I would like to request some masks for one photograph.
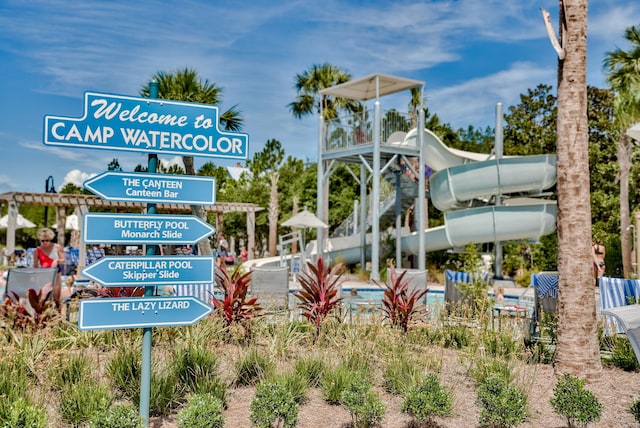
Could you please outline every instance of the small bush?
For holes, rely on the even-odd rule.
[[[46,427],[47,421],[47,416],[45,411],[32,404],[24,397],[18,398],[10,403],[3,397],[1,397],[2,402],[0,414],[0,426],[4,427],[19,428],[42,428]]]
[[[277,383],[285,387],[292,395],[297,404],[303,404],[307,399],[307,394],[308,384],[306,379],[301,375],[294,371],[273,377],[270,381]]]
[[[411,415],[423,424],[433,424],[432,418],[436,416],[441,417],[446,417],[450,415],[453,407],[453,397],[451,393],[441,385],[436,375],[430,374],[416,386],[409,389],[405,395],[402,406],[402,411]]]
[[[255,395],[250,404],[250,418],[254,426],[261,428],[269,428],[274,425],[286,427],[294,427],[297,423],[299,407],[295,399],[289,390],[282,384],[275,382],[263,381],[258,384]]]
[[[470,370],[469,374],[475,381],[477,385],[483,385],[490,377],[499,377],[503,379],[509,384],[513,379],[511,368],[508,363],[499,359],[489,358],[483,358],[477,360],[474,365]]]
[[[493,331],[489,330],[482,333],[482,343],[487,354],[488,355],[494,357],[501,357],[505,359],[510,359],[516,357],[521,354],[522,350],[521,341],[517,340],[510,334],[500,331]]]
[[[62,390],[75,384],[81,381],[86,381],[89,377],[90,373],[88,360],[82,355],[73,355],[67,359],[63,358],[59,359],[57,364],[52,366],[49,372],[49,376],[52,378],[53,385]]]
[[[113,397],[106,386],[92,382],[86,383],[77,383],[63,390],[60,396],[59,407],[61,416],[64,421],[73,425],[78,426],[86,423],[97,413],[106,411],[111,405],[113,401]]]
[[[509,384],[505,379],[499,376],[495,376],[487,379],[477,390],[478,402],[480,409],[479,422],[484,426],[497,427],[501,428],[514,427],[524,422],[528,414],[527,399],[523,391],[514,386]]]
[[[567,418],[569,427],[584,426],[591,422],[596,422],[600,419],[602,411],[602,405],[594,394],[584,388],[585,381],[569,374],[563,374],[558,380],[553,392],[553,397],[549,400],[556,413]]]
[[[198,391],[200,382],[207,382],[216,377],[219,361],[218,357],[211,351],[203,347],[199,347],[192,345],[188,345],[184,348],[179,350],[174,359],[173,367],[176,375],[181,386],[186,392],[192,393]]]
[[[142,428],[144,426],[144,419],[139,415],[135,406],[131,405],[118,404],[112,406],[108,409],[94,414],[89,422],[88,427],[91,428],[111,428],[115,427],[122,428]]]
[[[177,424],[178,428],[223,428],[225,419],[222,413],[224,405],[218,398],[211,394],[196,394],[189,398],[187,404],[177,415]]]
[[[302,358],[297,360],[296,359],[294,371],[306,379],[308,387],[316,387],[320,385],[321,379],[326,367],[324,360],[313,358]]]
[[[464,348],[468,346],[471,340],[471,332],[469,327],[462,325],[445,325],[441,331],[442,335],[442,344],[445,348],[456,349],[460,349]]]
[[[371,388],[370,383],[363,377],[359,377],[354,379],[346,386],[342,392],[340,401],[347,409],[351,415],[353,428],[368,428],[380,423],[384,415],[386,408],[382,402]]]
[[[255,349],[253,349],[240,357],[235,366],[236,375],[235,378],[235,384],[239,386],[255,385],[257,383],[268,376],[274,370],[274,363],[267,357]]]
[[[640,368],[638,361],[630,342],[626,336],[617,335],[611,338],[611,356],[604,362],[627,371],[634,371]]]
[[[325,371],[321,380],[321,387],[326,401],[331,404],[339,404],[341,397],[343,391],[356,375],[356,372],[343,366],[339,366],[335,368]]]
[[[635,420],[640,423],[640,398],[636,398],[632,404],[631,405],[629,410],[632,415],[633,415]]]
[[[227,384],[219,378],[215,376],[215,378],[204,380],[206,381],[198,381],[196,390],[194,392],[197,394],[209,394],[219,399],[222,404],[224,409],[228,408],[227,407],[227,403],[229,392],[229,385]]]
[[[150,395],[150,406],[149,410],[151,415],[156,416],[161,416],[170,414],[174,408],[178,405],[182,396],[179,385],[178,379],[174,372],[168,370],[160,374],[152,372],[151,376]]]
[[[407,390],[414,387],[419,381],[421,374],[421,369],[414,361],[410,361],[407,357],[403,355],[399,359],[395,359],[389,362],[386,366],[383,373],[385,390],[390,393],[397,395],[401,395]]]
[[[129,347],[120,347],[107,365],[107,373],[117,391],[124,397],[134,402],[139,402],[141,373],[141,355],[139,351]]]

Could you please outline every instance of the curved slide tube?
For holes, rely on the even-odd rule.
[[[537,240],[542,236],[552,233],[556,227],[556,201],[545,201],[524,205],[489,206],[452,211],[463,207],[471,200],[498,194],[521,193],[536,194],[552,186],[556,183],[556,159],[554,155],[548,155],[505,157],[499,160],[491,155],[468,152],[446,147],[435,134],[425,128],[423,137],[425,157],[428,166],[437,172],[431,178],[430,188],[432,201],[437,208],[445,213],[445,225],[425,230],[425,243],[427,252],[463,247],[470,243],[483,243],[516,240]],[[334,260],[340,259],[347,263],[356,263],[360,261],[360,237],[353,236],[329,239],[325,246],[326,256]],[[417,255],[420,236],[415,232],[401,238],[402,249]],[[281,261],[279,256],[245,262],[247,266],[276,265]],[[403,145],[417,145],[417,132],[413,128],[405,138]],[[311,256],[315,255],[315,242],[311,242],[307,252]],[[368,236],[367,255],[370,256],[370,240]]]

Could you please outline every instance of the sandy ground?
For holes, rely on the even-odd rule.
[[[631,373],[611,368],[604,368],[600,381],[588,383],[587,388],[595,394],[603,405],[604,409],[601,420],[589,427],[639,427],[628,410],[633,400],[640,396],[640,373]],[[534,428],[559,428],[568,426],[563,418],[554,413],[549,402],[556,381],[552,365],[524,365],[518,372],[519,384],[527,391],[529,403],[530,417],[519,427]],[[444,350],[443,364],[440,375],[441,381],[453,391],[455,396],[454,413],[451,417],[437,420],[441,427],[479,427],[478,420],[479,409],[475,402],[476,398],[475,385],[467,373],[467,369],[460,361],[455,351]],[[300,407],[298,428],[346,428],[350,426],[351,418],[344,407],[326,404],[319,389],[312,389],[309,393],[309,400]],[[250,387],[232,388],[229,399],[229,406],[224,414],[226,418],[226,427],[250,427],[249,408],[255,389]],[[382,427],[393,428],[411,428],[411,418],[400,410],[401,402],[400,398],[389,394],[377,387],[376,391],[386,405],[387,409]],[[172,428],[177,427],[174,416],[163,418],[152,418],[150,426],[156,428]]]

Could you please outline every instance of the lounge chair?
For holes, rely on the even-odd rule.
[[[635,302],[640,302],[640,281],[627,279],[606,277],[601,277],[599,280],[600,302],[600,308],[603,315],[605,310],[625,306]],[[606,334],[621,333],[622,329],[615,318],[606,316],[604,328]]]
[[[627,337],[631,344],[639,364],[640,362],[640,305],[634,304],[604,309],[600,312],[605,316],[609,316],[615,319],[622,332],[626,333]]]
[[[188,284],[178,285],[174,286],[174,295],[179,296],[193,296],[199,298],[201,301],[209,303],[214,296],[214,293],[216,293],[215,287],[215,283],[204,283],[202,284]]]
[[[462,283],[469,284],[473,280],[477,278],[472,274],[465,272],[459,272],[446,269],[445,272],[445,281],[444,302],[449,314],[455,306],[465,305],[470,306],[474,303],[468,299],[457,285]],[[486,282],[488,278],[488,273],[483,273],[476,277]]]
[[[258,303],[264,308],[273,310],[288,309],[289,289],[289,270],[287,266],[281,267],[252,267],[250,290],[251,295],[259,297]]]
[[[534,288],[534,306],[531,318],[530,327],[530,336],[535,339],[539,338],[541,334],[541,323],[545,313],[554,317],[557,311],[558,295],[558,272],[543,272],[531,275],[531,284]]]
[[[8,272],[5,291],[5,296],[15,300],[15,296],[26,299],[28,290],[32,289],[38,292],[43,289],[47,289],[47,298],[53,299],[53,286],[57,278],[57,268],[10,268]]]

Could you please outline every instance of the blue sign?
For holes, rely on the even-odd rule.
[[[212,307],[192,296],[184,296],[182,297],[106,298],[85,299],[80,301],[79,310],[79,329],[86,330],[116,329],[125,328],[144,328],[151,327],[192,325],[212,312]]]
[[[215,204],[215,177],[204,177],[139,173],[131,173],[108,171],[87,180],[82,184],[85,188],[104,199],[108,200],[157,203],[178,203],[198,205],[208,205]]]
[[[213,257],[207,256],[108,256],[100,259],[82,270],[82,274],[106,287],[127,286],[190,284],[213,283],[215,266]]]
[[[84,113],[81,118],[72,118],[46,115],[44,119],[44,136],[43,141],[45,145],[142,152],[152,153],[236,159],[248,159],[248,134],[225,132],[218,130],[219,118],[217,106],[147,98],[142,98],[90,92],[85,92]]]
[[[137,243],[160,244],[190,244],[195,243],[215,233],[215,228],[196,216],[190,215],[154,215],[107,213],[85,213],[83,217],[83,239],[85,243],[109,243],[116,244]]]

